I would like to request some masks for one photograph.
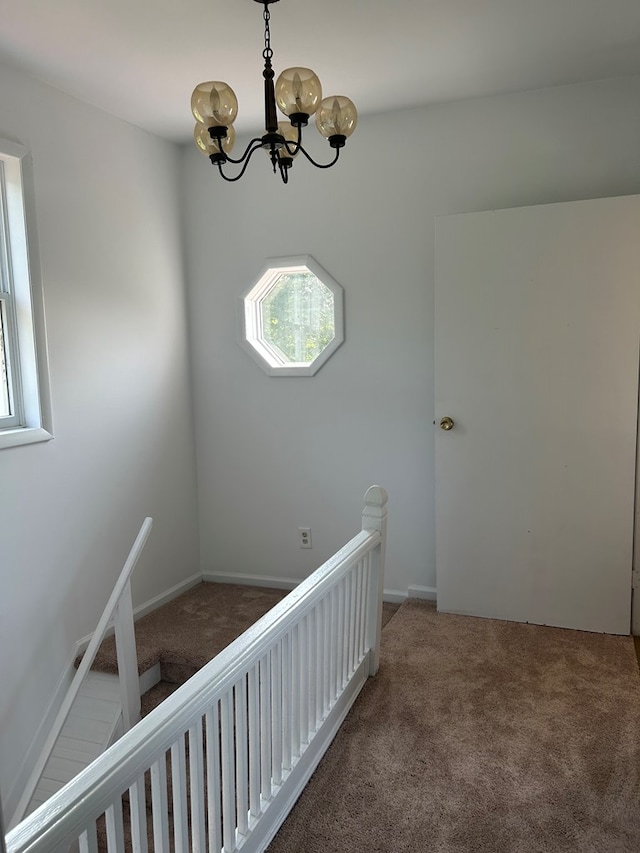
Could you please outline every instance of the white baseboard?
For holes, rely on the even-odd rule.
[[[385,589],[383,591],[383,601],[391,603],[395,603],[400,604],[404,603],[407,599],[407,593],[397,590]]]
[[[437,601],[437,588],[432,587],[419,586],[416,585],[408,587],[408,598],[412,598],[433,601]]]
[[[172,600],[198,584],[204,580],[203,576],[199,572],[175,585],[168,590],[156,596],[134,609],[134,620],[137,620],[166,603]]]
[[[158,661],[154,665],[139,676],[139,688],[141,696],[161,681],[161,667]]]
[[[201,579],[206,582],[217,583],[245,585],[278,589],[282,589],[293,590],[301,581],[301,579],[294,579],[260,575],[238,574],[223,572],[203,572]]]
[[[223,572],[204,572],[201,579],[206,582],[245,585],[270,588],[292,590],[302,581],[294,579],[260,575],[238,574]],[[383,598],[385,602],[397,603],[401,604],[409,597],[428,597],[423,595],[415,595],[397,590],[384,589]],[[409,589],[423,589],[417,587]],[[435,599],[435,590],[433,590],[434,595]]]

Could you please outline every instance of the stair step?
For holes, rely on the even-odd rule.
[[[26,813],[32,812],[86,767],[118,737],[122,729],[120,690],[117,675],[90,671],[85,678],[41,777]]]

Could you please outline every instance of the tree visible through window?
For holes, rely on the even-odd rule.
[[[284,359],[290,362],[310,364],[333,340],[335,333],[333,292],[312,273],[308,272],[281,274],[276,283],[262,301],[261,305],[265,339],[280,350]]]

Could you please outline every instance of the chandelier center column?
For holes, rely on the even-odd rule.
[[[270,17],[268,2],[265,2],[263,15],[265,24],[265,47],[263,53],[265,64],[263,74],[264,79],[265,115],[265,128],[268,133],[276,133],[278,129],[278,121],[277,117],[274,84],[273,82],[275,74],[272,67],[272,62],[273,52],[270,45],[270,29],[269,25]]]

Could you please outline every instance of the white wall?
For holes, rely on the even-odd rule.
[[[260,151],[241,182],[225,185],[192,145],[184,152],[186,243],[190,297],[203,570],[301,578],[358,529],[362,494],[370,483],[382,483],[390,493],[387,587],[405,592],[410,585],[435,587],[434,535],[433,364],[433,236],[435,215],[640,192],[640,78],[635,77],[469,101],[362,119],[339,164],[325,173],[297,161],[288,187],[281,186]],[[237,344],[236,302],[267,257],[310,253],[345,289],[346,341],[314,378],[269,378]],[[296,527],[311,526],[314,550],[298,550]]]
[[[0,136],[21,142],[33,151],[38,230],[48,332],[55,440],[48,443],[0,450],[0,646],[2,650],[0,704],[0,779],[6,815],[10,816],[20,789],[21,765],[76,642],[94,628],[145,514],[154,516],[154,529],[133,580],[134,604],[146,601],[199,570],[192,415],[188,374],[180,221],[176,203],[179,160],[177,148],[10,70],[0,73]]]
[[[40,250],[48,326],[55,441],[0,451],[0,643],[3,651],[0,699],[0,785],[9,815],[19,788],[21,765],[76,640],[92,630],[144,515],[155,516],[155,527],[134,579],[134,601],[139,604],[198,571],[195,468],[187,366],[181,235],[183,225],[189,287],[203,571],[302,578],[358,529],[363,491],[377,481],[391,493],[387,587],[404,591],[411,585],[435,587],[433,456],[433,219],[440,214],[640,192],[640,77],[464,102],[363,119],[338,166],[326,173],[296,162],[290,185],[283,188],[260,153],[242,182],[226,186],[192,145],[180,157],[172,146],[5,68],[0,76],[0,135],[23,143],[33,150]],[[236,342],[237,301],[267,257],[309,253],[345,287],[346,342],[314,378],[268,378]],[[312,527],[314,548],[303,552],[297,545],[297,526]],[[176,199],[181,192],[185,216],[182,224]]]

